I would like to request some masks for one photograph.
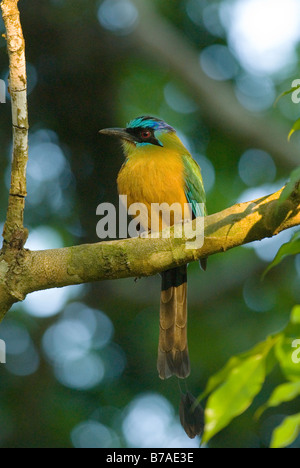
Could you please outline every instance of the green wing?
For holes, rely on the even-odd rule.
[[[202,177],[201,170],[199,166],[195,160],[188,153],[183,156],[185,176],[185,193],[187,198],[187,202],[191,204],[193,213],[195,217],[207,215],[206,202],[206,196]],[[203,204],[205,205],[198,205]]]

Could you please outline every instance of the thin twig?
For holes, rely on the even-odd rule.
[[[26,63],[25,58],[25,44],[20,20],[20,16],[18,8],[18,0],[3,0],[1,4],[2,15],[6,30],[6,36],[9,59],[9,67],[10,71],[9,80],[9,88],[11,97],[13,136],[13,150],[12,161],[11,182],[7,215],[3,235],[4,240],[3,247],[3,253],[8,249],[22,249],[26,241],[28,233],[24,226],[24,214],[26,191],[26,170],[28,158],[28,127],[27,92]]]

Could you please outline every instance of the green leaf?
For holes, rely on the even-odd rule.
[[[290,445],[295,441],[298,436],[300,432],[300,413],[286,418],[281,425],[276,428],[273,433],[272,438],[271,444],[270,448],[284,448]]]
[[[300,324],[300,305],[296,305],[293,309],[291,315],[291,320],[290,320],[292,324]]]
[[[269,407],[274,407],[278,406],[282,403],[291,401],[300,395],[300,381],[297,382],[287,383],[286,383],[279,386],[274,390],[270,398],[267,403],[268,408]]]
[[[226,426],[237,416],[243,413],[251,404],[254,398],[260,391],[265,380],[266,368],[266,357],[263,355],[258,355],[249,358],[231,371],[225,383],[218,388],[209,398],[205,412],[205,431],[203,437],[203,442],[207,442],[217,433]]]
[[[222,369],[211,377],[210,378],[208,382],[205,390],[201,396],[199,397],[199,401],[203,400],[206,397],[213,391],[218,387],[225,381],[232,370],[233,369],[239,365],[242,361],[239,357],[235,356],[233,356]]]
[[[206,397],[225,381],[232,370],[237,367],[241,364],[249,357],[257,355],[265,352],[266,347],[268,347],[270,343],[275,343],[274,338],[268,337],[266,341],[260,343],[250,350],[240,354],[237,356],[232,357],[222,369],[211,377],[208,382],[205,390],[201,396],[199,397],[199,401],[203,400]]]
[[[263,274],[262,278],[264,278],[270,270],[279,264],[286,257],[292,255],[296,255],[300,253],[300,231],[299,231],[292,237],[291,241],[281,246],[281,247],[278,252],[273,261],[268,267]]]
[[[279,102],[279,100],[285,96],[290,94],[299,89],[300,87],[300,85],[297,85],[299,86],[293,87],[289,90],[284,92],[278,97],[274,103],[274,107],[276,107],[278,102]]]
[[[289,182],[287,184],[281,194],[279,199],[279,203],[281,203],[288,199],[295,189],[296,184],[300,181],[300,167],[296,169],[291,173]]]
[[[257,411],[255,417],[258,419],[265,410],[272,407],[276,407],[285,402],[289,402],[296,398],[300,395],[300,381],[296,382],[286,383],[279,386],[274,390],[266,404],[260,407]]]
[[[259,393],[265,380],[266,372],[266,362],[269,353],[279,338],[277,336],[273,338],[269,338],[264,342],[259,344],[255,349],[261,352],[251,356],[252,351],[229,361],[228,365],[219,373],[215,377],[215,384],[222,377],[224,381],[210,396],[208,400],[205,412],[205,431],[203,437],[203,442],[207,442],[217,433],[226,426],[237,416],[243,413],[251,404],[256,395]]]
[[[295,132],[300,130],[300,119],[297,119],[297,120],[294,124],[288,136],[288,141],[290,141],[291,137]]]
[[[287,325],[284,329],[281,335],[292,340],[299,338],[300,338],[300,305],[296,305],[292,310],[290,317],[290,319]],[[278,340],[278,344],[279,342],[281,340]]]

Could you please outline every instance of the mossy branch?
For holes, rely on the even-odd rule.
[[[174,230],[176,226],[169,229],[170,237],[166,239],[160,232],[160,238],[156,239],[133,238],[124,240],[110,241],[51,250],[39,251],[31,251],[23,249],[18,258],[18,269],[13,271],[3,259],[0,263],[0,282],[5,283],[5,289],[2,293],[0,288],[0,302],[2,306],[2,317],[11,303],[24,299],[28,293],[39,290],[104,280],[121,278],[151,276],[170,268],[178,266],[258,240],[276,235],[282,231],[300,224],[300,196],[298,192],[293,193],[289,199],[280,204],[279,200],[282,190],[271,195],[257,200],[235,205],[221,212],[212,215],[205,218],[205,238],[204,245],[200,248],[196,249],[187,248],[187,242],[191,242],[191,238],[187,231],[181,238],[174,237]],[[196,219],[189,227],[195,230],[196,226]]]

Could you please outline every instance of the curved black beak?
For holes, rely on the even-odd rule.
[[[118,138],[132,142],[134,142],[135,141],[133,137],[130,133],[127,132],[126,128],[110,128],[106,129],[103,129],[98,132],[101,134],[118,137]]]

